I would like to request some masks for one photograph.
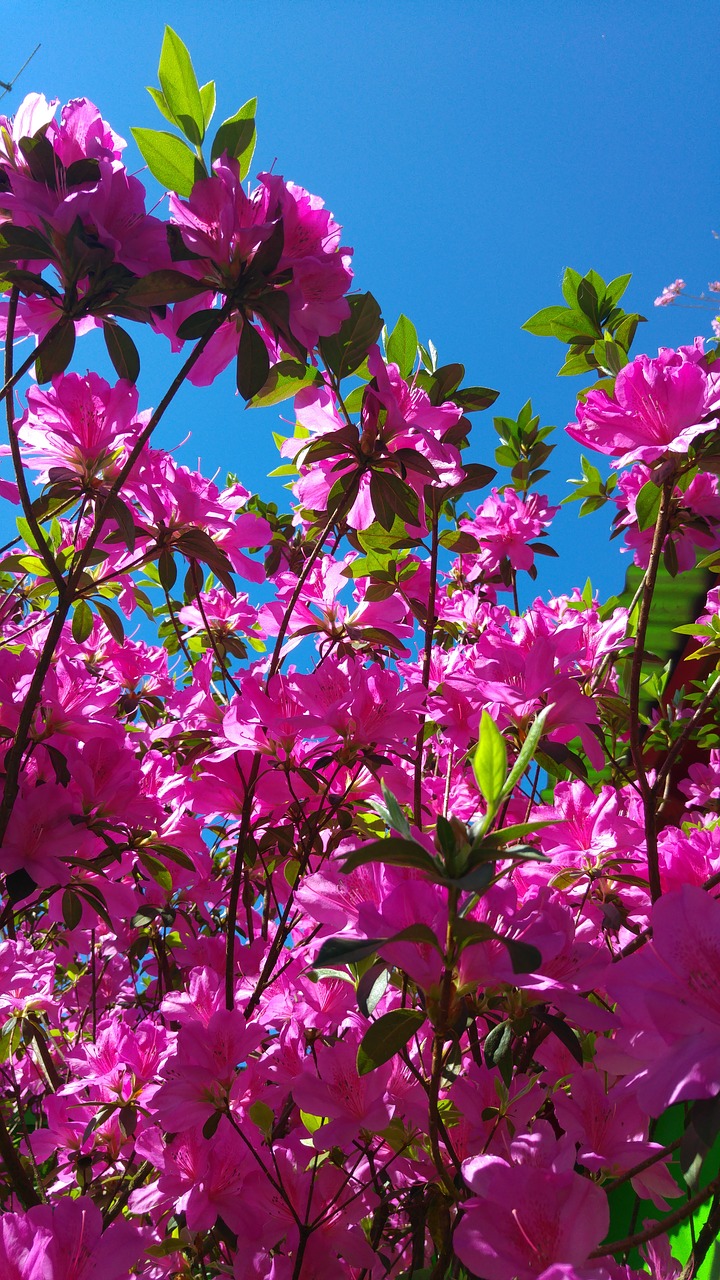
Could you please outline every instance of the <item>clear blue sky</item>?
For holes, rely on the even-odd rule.
[[[31,88],[62,99],[87,95],[128,140],[130,125],[163,126],[143,86],[155,83],[164,22],[169,22],[189,45],[200,78],[217,80],[220,121],[253,94],[259,95],[257,169],[270,167],[321,195],[345,228],[345,241],[355,247],[356,285],[375,292],[391,325],[402,310],[412,317],[422,338],[432,337],[443,359],[465,362],[468,381],[501,389],[496,412],[514,415],[529,396],[545,422],[563,425],[572,418],[577,380],[555,378],[564,351],[558,343],[520,332],[529,314],[558,300],[562,267],[594,268],[606,277],[635,273],[624,304],[647,315],[636,349],[652,351],[710,331],[710,312],[653,309],[653,299],[670,280],[682,275],[695,293],[720,274],[720,207],[716,174],[717,6],[652,0],[561,0],[515,3],[448,0],[228,0],[106,4],[37,0],[5,9],[0,78],[10,79],[38,40],[42,47],[1,109],[10,113]],[[231,370],[211,391],[187,389],[162,428],[161,443],[171,447],[193,431],[180,456],[209,473],[234,469],[248,486],[269,493],[265,474],[277,463],[270,436],[278,411],[246,412],[235,396]],[[554,538],[563,558],[541,564],[540,588],[561,591],[591,575],[605,595],[622,586],[616,543],[607,550],[602,515],[577,523],[575,506],[569,506]],[[566,477],[578,474],[578,448],[559,434],[550,494],[563,497]],[[146,361],[140,383],[143,406],[157,402],[173,364]],[[489,413],[475,416],[473,457],[490,459],[495,437]],[[130,164],[141,163],[131,141]]]

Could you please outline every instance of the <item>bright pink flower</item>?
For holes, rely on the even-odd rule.
[[[585,402],[577,405],[577,422],[569,424],[567,432],[576,440],[603,454],[618,455],[616,465],[624,466],[633,461],[651,462],[668,454],[685,455],[692,441],[711,430],[716,412],[720,405],[720,381],[715,374],[706,372],[702,365],[702,346],[675,350],[663,348],[655,359],[642,355],[619,371],[612,398],[604,391],[589,391]]]
[[[149,413],[138,414],[138,391],[130,382],[121,379],[112,387],[96,374],[90,373],[84,377],[72,373],[55,377],[49,390],[32,387],[27,392],[28,408],[16,427],[18,435],[25,447],[24,456],[31,466],[40,470],[39,483],[45,483],[56,469],[76,477],[85,485],[95,490],[113,477],[121,467],[129,447],[149,417]]]
[[[392,1069],[391,1064],[386,1064],[363,1076],[357,1075],[357,1038],[348,1036],[332,1046],[318,1049],[315,1061],[310,1062],[293,1083],[292,1090],[295,1101],[305,1112],[329,1118],[314,1136],[315,1146],[324,1151],[335,1145],[348,1147],[362,1131],[379,1132],[389,1124],[394,1108],[388,1094],[388,1085]]]
[[[616,1000],[629,1050],[641,1066],[636,1078],[637,1097],[650,1115],[659,1115],[666,1107],[680,1101],[713,1097],[720,1091],[720,999],[717,976],[720,965],[720,902],[698,887],[686,885],[680,890],[665,894],[654,905],[652,915],[652,940],[613,967],[607,986],[611,999]]]
[[[535,1280],[554,1263],[565,1263],[580,1268],[605,1236],[609,1223],[608,1199],[599,1187],[563,1166],[542,1167],[531,1164],[509,1164],[496,1156],[478,1156],[463,1162],[463,1175],[475,1196],[464,1203],[462,1220],[455,1233],[454,1242],[458,1257],[469,1270],[490,1280]]]
[[[682,491],[678,486],[673,491],[673,509],[665,547],[671,541],[675,549],[679,571],[684,572],[696,566],[697,548],[713,548],[717,544],[720,521],[720,500],[717,477],[701,470]],[[649,468],[639,465],[620,476],[613,498],[619,510],[617,520],[618,526],[625,529],[625,545],[634,551],[634,563],[643,568],[648,566],[654,531],[654,523],[645,529],[639,529],[636,504],[639,493],[651,476]]]
[[[350,311],[345,296],[352,279],[349,249],[339,247],[340,227],[324,208],[322,201],[277,175],[261,174],[261,185],[247,195],[240,181],[238,163],[225,155],[214,163],[212,176],[196,183],[188,201],[170,195],[171,221],[179,227],[184,243],[198,257],[185,264],[187,272],[206,282],[212,293],[236,288],[247,277],[249,290],[246,312],[256,312],[271,348],[277,341],[292,351],[292,339],[310,350],[320,338],[336,332]],[[235,317],[214,334],[189,377],[195,385],[206,385],[237,353],[243,323]],[[263,257],[262,247],[280,237],[278,252],[269,247]],[[263,288],[268,297],[263,304]]]
[[[345,519],[352,529],[367,530],[375,518],[372,485],[380,483],[383,473],[401,481],[418,498],[418,528],[425,528],[424,499],[425,488],[457,485],[463,478],[459,449],[450,441],[463,413],[452,401],[434,407],[425,391],[402,380],[396,364],[385,365],[378,348],[373,346],[368,356],[368,366],[373,378],[365,394],[359,427],[340,418],[332,393],[325,387],[304,389],[296,396],[295,406],[298,420],[311,434],[311,439],[294,437],[285,441],[280,452],[295,459],[301,475],[293,489],[302,505],[313,511],[325,511],[332,489],[341,478],[355,485],[355,495]]]
[[[546,497],[532,491],[524,500],[511,488],[507,487],[501,493],[496,487],[477,509],[472,519],[461,519],[460,528],[478,539],[479,547],[477,555],[467,554],[461,559],[467,582],[473,582],[481,574],[491,578],[496,574],[503,560],[508,560],[513,569],[527,571],[534,565],[535,553],[529,544],[547,529],[559,508],[550,505]]]
[[[143,1242],[136,1229],[121,1217],[103,1231],[101,1212],[89,1197],[84,1196],[77,1199],[64,1198],[53,1204],[40,1205],[29,1210],[25,1220],[34,1230],[39,1231],[43,1246],[42,1251],[32,1249],[33,1264],[29,1257],[19,1273],[23,1280],[102,1280],[129,1280],[131,1269],[143,1253]]]

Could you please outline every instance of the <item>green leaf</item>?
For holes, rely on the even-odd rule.
[[[72,636],[76,643],[81,644],[86,640],[92,631],[93,623],[93,614],[86,600],[80,600],[74,607],[72,623]]]
[[[411,832],[409,823],[396,798],[387,786],[383,779],[381,783],[383,796],[390,820],[390,824],[393,828],[402,837],[409,840],[411,837]]]
[[[311,366],[306,366],[297,361],[283,360],[271,367],[265,383],[247,404],[249,408],[270,406],[284,401],[296,395],[300,390],[319,383],[322,379],[319,371]]]
[[[35,363],[36,376],[38,383],[45,383],[57,374],[64,372],[72,358],[75,346],[75,324],[69,317],[64,317],[51,330]]]
[[[605,298],[613,307],[617,305],[620,299],[624,294],[632,278],[632,274],[627,274],[616,277],[605,288]]]
[[[473,759],[473,769],[478,786],[487,803],[488,810],[495,811],[502,795],[507,771],[507,749],[504,739],[488,712],[483,710],[478,744]]]
[[[509,1087],[512,1076],[512,1051],[513,1035],[512,1024],[508,1021],[503,1021],[494,1026],[487,1034],[484,1041],[483,1048],[486,1066],[490,1069],[497,1067],[505,1084]]]
[[[599,329],[599,319],[598,296],[596,289],[589,279],[586,277],[580,281],[577,291],[577,303],[584,315],[588,317],[595,328]]]
[[[386,532],[392,529],[396,516],[411,525],[416,526],[419,520],[417,495],[413,489],[390,471],[372,471],[370,483],[370,497],[377,521]]]
[[[208,293],[208,286],[179,271],[168,268],[154,271],[134,282],[124,295],[125,300],[137,306],[153,307],[190,299],[201,293]]]
[[[165,549],[160,554],[158,558],[158,575],[160,584],[166,592],[170,591],[176,580],[177,576],[177,566],[172,551]]]
[[[554,704],[549,704],[538,714],[529,730],[520,752],[508,776],[503,789],[502,798],[510,795],[513,788],[522,777],[532,760],[540,740],[543,734],[546,721]]]
[[[523,329],[536,336],[555,336],[555,321],[562,320],[567,314],[568,308],[556,305],[542,309],[522,325]]]
[[[162,91],[150,86],[145,87],[159,111],[169,123],[176,125],[178,123],[169,107]]]
[[[98,613],[103,622],[112,636],[119,645],[123,644],[125,639],[124,628],[122,620],[120,616],[112,607],[100,600],[96,600],[95,605]]]
[[[235,115],[227,119],[220,125],[212,145],[211,158],[213,163],[225,152],[239,162],[241,182],[245,179],[250,170],[256,142],[256,128],[255,119],[257,107],[257,98],[255,97],[246,102]]]
[[[438,405],[443,403],[452,396],[459,386],[465,374],[465,366],[459,363],[452,363],[436,369],[433,375],[430,396],[433,404]]]
[[[357,1000],[359,1010],[366,1018],[370,1018],[380,1000],[385,993],[389,982],[389,973],[385,961],[379,961],[367,970],[361,977],[357,987]]]
[[[268,350],[260,333],[246,318],[243,323],[238,352],[236,372],[237,387],[241,396],[248,401],[262,390],[267,381],[270,367]]]
[[[69,930],[75,929],[80,923],[82,918],[82,904],[78,897],[70,888],[66,888],[63,892],[61,905],[63,920],[66,927]]]
[[[358,1046],[357,1057],[357,1071],[360,1076],[367,1074],[391,1059],[401,1050],[426,1021],[425,1011],[406,1009],[395,1009],[383,1015],[369,1027]]]
[[[330,370],[340,379],[354,372],[365,359],[371,346],[377,342],[382,329],[382,317],[379,303],[370,292],[348,298],[351,313],[343,323],[337,335],[320,339],[320,351],[323,359]]]
[[[472,386],[462,388],[454,393],[453,398],[454,402],[467,413],[481,411],[491,406],[498,398],[499,392],[489,388]]]
[[[171,893],[173,888],[172,881],[172,877],[167,867],[159,860],[144,850],[140,850],[137,854],[138,859],[143,867],[157,884],[167,893]]]
[[[103,324],[103,335],[110,358],[118,377],[126,379],[134,384],[137,380],[140,370],[140,357],[133,340],[128,333],[117,324],[106,321]]]
[[[514,972],[518,974],[534,972],[538,970],[542,963],[542,956],[537,947],[522,941],[501,937],[500,940],[508,951]]]
[[[367,863],[376,862],[388,865],[412,867],[435,877],[439,875],[439,869],[435,861],[427,851],[413,841],[401,837],[391,836],[381,840],[372,842],[353,851],[345,858],[342,869],[346,874]]]
[[[408,380],[413,370],[417,354],[418,339],[415,327],[406,315],[401,314],[395,327],[389,337],[387,343],[386,351],[388,362],[395,363],[398,367],[402,378]]]
[[[200,87],[200,95],[203,109],[204,129],[206,130],[210,123],[214,114],[216,105],[216,89],[214,81],[210,81]]]
[[[635,510],[640,530],[645,530],[655,525],[660,505],[662,490],[651,479],[643,485],[636,498]]]
[[[140,152],[150,171],[163,187],[184,197],[190,196],[195,182],[206,175],[202,166],[194,153],[185,142],[175,136],[164,131],[132,127],[131,132]]]
[[[365,939],[340,937],[326,940],[321,946],[315,958],[313,968],[326,967],[355,963],[372,956],[387,939],[383,938]]]
[[[222,322],[221,313],[217,310],[209,308],[197,311],[186,317],[178,327],[176,336],[182,340],[196,340],[217,329]]]
[[[194,145],[201,145],[205,132],[205,113],[198,83],[188,49],[172,28],[166,25],[158,69],[158,76],[165,100],[179,126]]]

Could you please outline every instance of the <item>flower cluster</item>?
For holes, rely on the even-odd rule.
[[[614,460],[619,524],[645,573],[638,591],[603,606],[588,586],[546,599],[527,590],[557,509],[534,488],[549,449],[531,413],[497,421],[508,478],[468,504],[497,474],[471,457],[469,416],[495,398],[417,343],[406,317],[388,334],[372,295],[345,298],[352,276],[338,226],[317,197],[267,172],[245,191],[242,129],[225,121],[214,161],[171,197],[168,223],[146,216],[142,186],[124,170],[121,141],[84,99],[61,110],[34,94],[0,128],[1,203],[5,241],[7,342],[38,335],[38,384],[12,374],[5,389],[13,470],[0,495],[21,510],[17,538],[0,552],[0,877],[0,1152],[0,1271],[11,1280],[195,1280],[318,1280],[480,1276],[493,1280],[666,1280],[701,1266],[718,1226],[716,1155],[720,1047],[719,604],[716,586],[697,599],[697,551],[718,569],[717,429],[720,383],[702,344],[631,360],[580,403],[569,435]],[[280,445],[294,506],[285,514],[229,477],[222,488],[159,447],[152,435],[184,377],[207,384],[236,356],[240,389],[257,403],[293,400],[296,433]],[[61,310],[82,339],[87,321],[115,328],[118,313],[193,347],[157,410],[142,408],[132,351],[116,333],[117,381],[42,363],[58,347]],[[691,648],[671,675],[650,643],[663,556]],[[186,101],[168,75],[155,96],[202,141],[188,51],[168,32]],[[693,1257],[674,1259],[667,1230],[697,1219]]]

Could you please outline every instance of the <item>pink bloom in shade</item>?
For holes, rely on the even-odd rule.
[[[74,373],[57,375],[48,390],[32,386],[27,393],[28,408],[15,429],[24,447],[23,454],[29,465],[41,471],[37,482],[46,483],[55,468],[76,476],[84,483],[96,487],[104,480],[111,480],[122,464],[129,447],[149,417],[149,413],[138,414],[138,391],[130,382],[121,379],[112,386],[92,371],[84,377]]]
[[[212,1230],[219,1214],[231,1230],[242,1231],[247,1222],[241,1208],[245,1181],[249,1174],[256,1177],[258,1168],[249,1155],[247,1149],[227,1119],[222,1117],[211,1142],[203,1138],[200,1128],[184,1131],[162,1148],[158,1142],[159,1134],[144,1132],[136,1146],[137,1154],[151,1160],[161,1171],[158,1181],[133,1193],[130,1204],[134,1213],[147,1213],[158,1207],[170,1212],[182,1211],[186,1214],[187,1226],[192,1232]]]
[[[130,1270],[142,1255],[144,1248],[142,1238],[134,1227],[123,1218],[118,1218],[103,1232],[101,1212],[89,1197],[83,1196],[78,1199],[64,1198],[53,1204],[36,1206],[28,1211],[25,1219],[36,1229],[52,1233],[41,1262],[39,1258],[35,1270],[26,1270],[22,1280],[104,1280],[129,1280]]]
[[[650,1115],[657,1115],[674,1102],[715,1097],[720,1090],[720,995],[717,976],[720,969],[720,902],[698,887],[688,885],[664,895],[654,905],[651,918],[653,937],[638,951],[614,965],[606,986],[611,999],[616,1001],[623,1028],[616,1038],[626,1045],[640,1067],[634,1081],[639,1102]]]
[[[90,244],[100,246],[94,252],[113,259],[138,275],[172,266],[164,222],[145,213],[145,189],[138,179],[127,174],[124,168],[103,160],[100,164],[99,178],[90,189],[86,186],[69,192],[52,215],[52,226],[63,235],[67,235],[78,219]]]
[[[523,879],[546,879],[555,875],[564,867],[573,867],[589,872],[597,872],[607,861],[633,863],[642,850],[643,836],[641,831],[620,813],[620,799],[617,791],[609,787],[601,787],[597,795],[581,779],[569,782],[561,781],[556,784],[552,806],[539,806],[533,816],[539,820],[546,819],[553,823],[539,834],[541,850],[553,860],[550,864],[530,865],[522,871]],[[583,879],[580,884],[583,894],[588,886]],[[612,879],[612,870],[607,873]]]
[[[188,634],[206,634],[206,623],[213,637],[218,641],[233,636],[238,630],[247,633],[255,627],[258,615],[256,610],[249,602],[247,594],[241,593],[234,597],[224,588],[218,587],[206,592],[201,593],[202,609],[197,603],[191,603],[178,611],[178,620],[189,629]],[[260,637],[261,632],[256,629],[255,634]]]
[[[51,1231],[30,1220],[29,1216],[18,1213],[4,1213],[0,1218],[0,1272],[4,1280],[44,1280],[48,1273],[45,1268],[45,1260],[54,1240]]]
[[[653,1280],[679,1280],[684,1270],[683,1264],[675,1259],[672,1254],[672,1247],[667,1235],[661,1235],[645,1243],[640,1249],[641,1255],[649,1266]],[[643,1229],[647,1229],[653,1225],[650,1221],[643,1221]]]
[[[693,440],[713,429],[712,417],[720,406],[720,380],[716,374],[706,372],[701,363],[703,356],[701,346],[675,350],[663,348],[655,359],[642,355],[619,371],[612,398],[604,391],[589,391],[585,402],[577,406],[577,421],[567,427],[568,434],[574,439],[601,453],[617,457],[616,467],[639,461],[648,463],[670,454],[684,456]]]
[[[670,826],[664,829],[659,835],[659,853],[661,884],[665,893],[682,888],[686,883],[700,886],[720,869],[720,827],[710,818],[707,826],[690,827],[684,825],[682,829]]]
[[[265,1176],[247,1178],[241,1209],[244,1219],[241,1237],[251,1242],[256,1252],[239,1250],[235,1259],[234,1280],[252,1280],[260,1274],[282,1280],[292,1280],[293,1274],[301,1280],[337,1280],[341,1274],[338,1257],[351,1267],[372,1269],[378,1259],[366,1240],[360,1224],[361,1219],[371,1213],[377,1202],[371,1191],[357,1195],[347,1194],[348,1181],[344,1172],[327,1163],[308,1169],[308,1152],[293,1135],[288,1139],[273,1143],[276,1179],[285,1191],[283,1197]],[[309,1238],[300,1271],[296,1271],[293,1264],[300,1237],[299,1222],[314,1221],[317,1225]],[[269,1253],[276,1253],[275,1264],[279,1270],[261,1270]],[[340,1212],[336,1207],[339,1201],[344,1206]]]
[[[131,493],[145,514],[146,532],[166,544],[174,542],[185,533],[199,528],[209,535],[226,553],[234,572],[252,581],[261,582],[265,577],[264,567],[244,554],[244,549],[261,547],[270,540],[270,526],[264,518],[242,510],[247,494],[236,487],[219,493],[216,485],[197,472],[178,465],[170,454],[146,448],[139,459],[128,481],[126,492]]]
[[[688,779],[679,783],[679,788],[688,798],[688,807],[712,808],[717,809],[717,803],[720,799],[720,750],[714,748],[710,750],[708,764],[698,763],[690,766],[688,773]]]
[[[384,1130],[392,1118],[393,1106],[388,1097],[388,1085],[392,1070],[392,1064],[386,1064],[363,1076],[357,1075],[357,1040],[348,1036],[334,1045],[318,1049],[317,1060],[311,1061],[293,1083],[292,1090],[295,1101],[304,1112],[330,1118],[314,1135],[316,1148],[326,1150],[335,1145],[348,1147],[363,1130],[375,1133]]]
[[[578,1146],[577,1160],[586,1170],[616,1176],[634,1167],[655,1153],[660,1154],[663,1145],[647,1140],[648,1120],[633,1094],[621,1086],[608,1088],[606,1076],[593,1068],[573,1071],[568,1094],[558,1089],[553,1095],[553,1105],[558,1122]],[[632,1178],[632,1185],[641,1197],[650,1199],[662,1211],[669,1209],[666,1198],[673,1199],[682,1194],[666,1166],[669,1156]]]
[[[196,1021],[185,1024],[179,1032],[176,1053],[167,1060],[163,1069],[164,1082],[154,1098],[153,1109],[167,1129],[180,1132],[203,1123],[218,1109],[227,1106],[239,1067],[258,1046],[263,1038],[263,1029],[256,1024],[247,1025],[241,1013],[223,1009],[212,1015],[205,1027]]]
[[[464,478],[459,451],[452,439],[463,412],[452,402],[434,406],[425,391],[403,381],[395,364],[386,365],[377,347],[371,348],[367,362],[373,378],[365,394],[359,426],[346,423],[338,416],[333,395],[326,387],[307,388],[296,396],[295,405],[298,420],[312,437],[286,439],[280,453],[296,460],[301,477],[292,488],[301,504],[312,511],[325,511],[332,488],[341,477],[354,478],[358,492],[345,518],[352,529],[367,529],[375,518],[372,496],[372,480],[385,472],[401,479],[419,498],[418,528],[424,528],[424,493],[427,486],[452,486]]]
[[[459,1259],[470,1271],[489,1280],[535,1280],[553,1264],[568,1264],[573,1267],[582,1267],[607,1233],[609,1222],[608,1198],[597,1185],[566,1168],[543,1167],[532,1164],[510,1164],[496,1156],[477,1156],[463,1162],[463,1176],[475,1196],[464,1203],[462,1219],[454,1235],[454,1244]]]
[[[413,735],[417,730],[417,716],[424,700],[424,689],[401,689],[400,678],[395,671],[380,668],[378,664],[365,667],[355,658],[339,658],[333,653],[309,675],[296,677],[297,698],[312,714],[317,726],[336,733],[347,745],[362,746],[385,744],[391,747]]]
[[[63,858],[81,855],[83,843],[94,851],[95,839],[69,820],[78,813],[79,805],[69,790],[49,780],[38,787],[22,783],[18,800],[14,807],[0,855],[0,870],[6,874],[21,870],[26,871],[39,886],[48,887],[54,884],[67,884],[71,874]]]

